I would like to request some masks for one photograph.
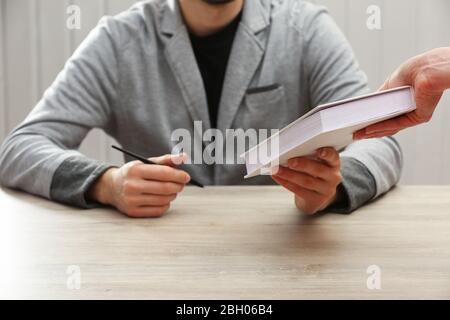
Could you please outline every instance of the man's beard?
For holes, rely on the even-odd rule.
[[[221,5],[229,3],[234,1],[236,0],[201,0],[204,2],[211,5]]]

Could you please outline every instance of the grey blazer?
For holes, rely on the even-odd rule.
[[[204,130],[211,128],[205,91],[178,3],[174,0],[153,0],[136,4],[131,9],[116,16],[103,18],[72,56],[54,82],[24,122],[13,131],[2,145],[0,156],[0,182],[5,186],[17,188],[45,197],[83,207],[95,206],[85,199],[85,193],[92,184],[110,165],[85,157],[76,150],[91,128],[101,128],[124,146],[149,156],[163,155],[171,152],[175,144],[170,138],[174,130],[184,128],[194,134],[194,121],[202,121]],[[359,68],[348,42],[323,7],[296,0],[247,0],[245,4],[243,15],[234,43],[226,75],[218,119],[218,129],[223,131],[228,128],[281,128],[319,104],[349,97],[367,92],[366,76]],[[402,163],[401,150],[393,138],[384,138],[354,143],[343,152],[342,174],[349,199],[348,212],[388,191],[399,179]],[[186,170],[196,179],[207,185],[258,184],[274,183],[269,176],[244,181],[245,166],[241,165],[187,165]]]

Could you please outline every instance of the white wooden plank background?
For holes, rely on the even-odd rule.
[[[0,18],[1,16],[0,25],[0,141],[2,141],[6,135],[7,127],[6,101],[6,97],[5,86],[6,88],[5,65],[6,64],[5,55],[5,23],[4,14],[6,6],[6,1],[0,1]]]
[[[65,61],[103,15],[112,15],[124,10],[137,1],[131,0],[0,0],[0,141],[15,126],[21,122],[62,68]],[[368,74],[371,88],[375,90],[398,64],[409,57],[435,47],[450,45],[450,0],[397,0],[393,1],[381,0],[311,0],[315,2],[327,6],[353,46],[358,59],[362,67]],[[432,122],[424,126],[409,130],[398,135],[405,154],[405,166],[402,184],[450,184],[450,127],[447,123],[450,119],[450,95],[446,94]],[[104,161],[120,164],[122,160],[121,155],[110,151],[109,146],[113,141],[98,130],[93,130],[82,146],[82,151],[88,155]],[[66,7],[72,4],[80,5],[82,12],[82,29],[71,31],[66,28]],[[366,10],[369,5],[379,5],[382,11],[382,30],[369,30],[366,26],[367,15]]]

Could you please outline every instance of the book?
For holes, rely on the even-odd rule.
[[[338,152],[353,142],[353,133],[370,125],[411,112],[416,109],[413,87],[407,86],[348,99],[318,106],[272,136],[247,151],[241,157],[245,159],[247,174],[244,178],[249,178],[263,174],[270,174],[272,168],[279,166],[286,166],[289,159],[306,156],[313,155],[317,149],[325,147],[334,147]]]

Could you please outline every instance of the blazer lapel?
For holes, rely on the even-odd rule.
[[[165,54],[178,84],[181,90],[188,109],[192,117],[192,121],[202,121],[204,131],[211,127],[206,95],[203,82],[193,50],[187,29],[183,21],[177,0],[168,0],[164,9],[161,25],[161,32],[170,39],[166,43]],[[203,132],[197,132],[202,136]]]
[[[248,87],[263,58],[266,42],[266,35],[262,33],[270,23],[270,0],[249,0],[245,2],[242,20],[236,35],[227,68],[218,117],[218,129],[223,131],[230,128]],[[181,89],[185,101],[193,121],[202,121],[204,130],[210,129],[211,125],[206,95],[202,78],[193,51],[188,32],[183,20],[177,0],[167,0],[163,8],[161,24],[161,33],[168,38],[166,45],[165,54],[178,84]],[[197,134],[203,135],[202,131]]]
[[[227,129],[231,128],[233,121],[240,106],[250,83],[260,64],[264,55],[266,42],[266,35],[261,33],[269,24],[269,13],[270,1],[262,0],[246,0],[242,20],[235,38],[226,73],[218,117],[218,127],[223,133]]]

